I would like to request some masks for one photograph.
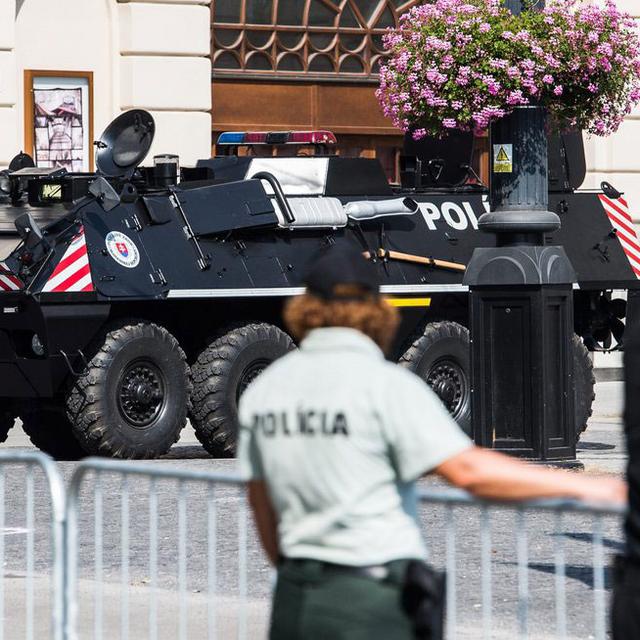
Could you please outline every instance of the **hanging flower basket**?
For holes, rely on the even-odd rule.
[[[413,131],[414,138],[443,135],[447,129],[482,132],[494,121],[507,115],[516,107],[531,104],[542,105],[560,121],[598,135],[608,135],[616,131],[625,117],[640,100],[640,40],[634,19],[617,9],[613,0],[607,0],[602,7],[585,0],[550,0],[542,11],[529,10],[516,17],[497,0],[435,0],[412,9],[402,16],[399,28],[384,36],[391,56],[383,67],[377,96],[384,112],[400,130]]]

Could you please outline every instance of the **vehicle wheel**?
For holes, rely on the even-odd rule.
[[[250,383],[271,363],[295,348],[292,339],[280,329],[272,325],[262,323],[243,325],[230,330],[210,344],[199,356],[192,368],[194,387],[192,398],[192,423],[199,441],[210,454],[216,456],[227,456],[233,454],[236,445],[238,426],[238,401]]]
[[[0,444],[6,441],[8,437],[9,430],[13,427],[15,420],[14,414],[10,411],[0,411]]]
[[[23,429],[35,447],[57,460],[77,460],[86,456],[87,454],[73,433],[72,427],[66,415],[64,404],[62,402],[58,405],[53,403],[42,404],[38,403],[33,407],[29,407],[19,411]]]
[[[588,420],[592,414],[592,405],[595,398],[595,377],[593,369],[593,364],[589,353],[580,336],[574,334],[572,344],[574,368],[574,394],[576,425],[576,443],[582,434],[586,430]]]
[[[414,372],[432,388],[460,426],[467,434],[471,434],[471,379],[469,330],[457,323],[448,321],[429,323],[422,333],[418,334],[412,344],[400,359],[399,364]]]
[[[190,374],[185,355],[177,341],[166,329],[151,323],[123,324],[109,330],[83,374],[74,384],[67,397],[67,413],[76,436],[84,448],[92,454],[127,459],[150,459],[165,454],[177,440],[186,422],[191,389]]]

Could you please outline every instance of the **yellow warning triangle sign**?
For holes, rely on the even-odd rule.
[[[500,149],[497,155],[496,161],[499,162],[510,162],[510,159],[505,150],[504,147],[500,147]]]

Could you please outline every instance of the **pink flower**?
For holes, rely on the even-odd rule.
[[[546,9],[519,17],[509,14],[501,0],[431,0],[405,11],[396,30],[390,30],[382,39],[390,55],[380,71],[380,83],[376,94],[383,112],[398,127],[425,135],[441,135],[443,131],[452,128],[470,131],[481,131],[519,105],[527,104],[534,98],[556,115],[592,133],[605,136],[615,131],[623,120],[640,101],[640,35],[632,18],[616,8],[614,0],[602,0],[601,4],[584,0],[547,0]],[[584,100],[584,91],[590,92],[592,99]]]

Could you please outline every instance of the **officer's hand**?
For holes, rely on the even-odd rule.
[[[622,506],[626,506],[628,499],[628,486],[626,482],[620,478],[606,477],[599,477],[597,478],[582,478],[582,485],[579,497],[583,501],[591,503],[604,503],[608,505]]]

